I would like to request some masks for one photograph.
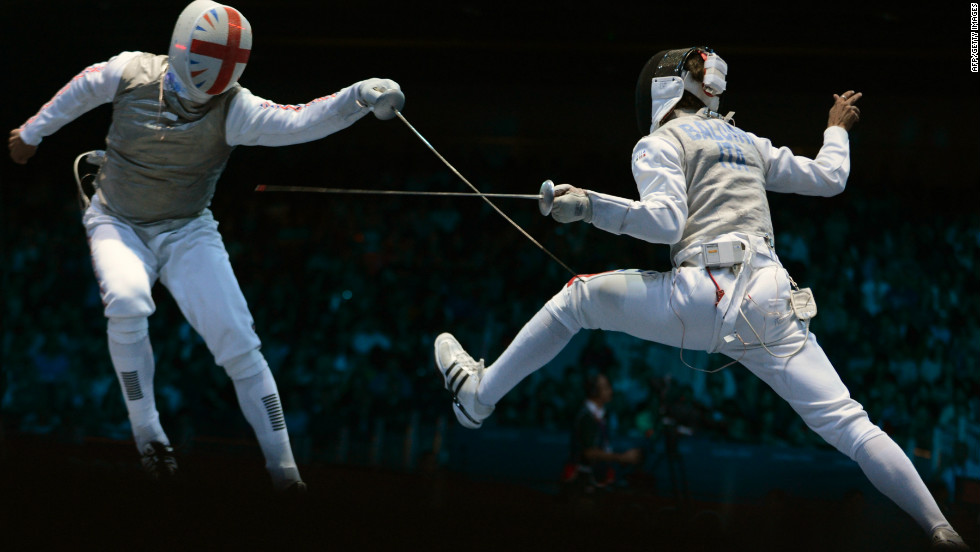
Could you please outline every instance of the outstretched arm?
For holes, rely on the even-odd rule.
[[[649,136],[639,142],[633,151],[633,173],[640,196],[640,201],[633,200],[577,188],[564,184],[556,187],[552,215],[555,220],[565,223],[580,220],[591,223],[598,228],[617,235],[626,234],[648,242],[670,244],[679,240],[683,233],[688,214],[686,190],[687,186],[679,154],[674,146],[662,138]]]
[[[242,89],[232,101],[226,125],[226,140],[229,145],[249,145],[280,146],[296,144],[316,140],[348,127],[371,111],[380,119],[394,118],[392,108],[401,109],[405,98],[396,82],[384,79],[368,79],[344,88],[336,93],[316,99],[302,105],[283,105],[253,95],[248,89]]]
[[[848,131],[859,121],[860,111],[855,104],[863,94],[849,91],[839,95],[834,93],[834,103],[829,112],[827,128],[824,132],[824,145],[813,159],[796,155],[788,148],[775,148],[769,141],[750,134],[754,141],[767,166],[766,189],[770,191],[819,196],[833,196],[844,190],[850,169]]]

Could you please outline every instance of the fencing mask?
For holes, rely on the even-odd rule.
[[[172,38],[169,51],[169,73],[170,81],[181,95],[197,103],[202,103],[232,87],[240,77],[248,60],[252,46],[252,32],[250,24],[240,12],[233,8],[208,0],[196,0],[188,5],[179,16]]]
[[[693,47],[659,52],[649,59],[641,72],[636,89],[636,104],[637,122],[640,132],[645,135],[654,131],[677,104],[686,90],[700,100],[712,111],[718,111],[719,97],[726,89],[727,64],[709,47]],[[692,55],[700,55],[704,63],[704,71],[699,80],[684,67]]]

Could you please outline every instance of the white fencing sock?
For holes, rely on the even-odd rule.
[[[143,447],[151,441],[158,441],[165,445],[170,443],[159,422],[159,415],[155,404],[153,380],[155,369],[153,354],[148,335],[145,330],[127,331],[118,331],[110,320],[108,344],[110,355],[121,389],[130,420],[137,449],[142,453]]]
[[[520,331],[508,347],[493,364],[486,369],[477,391],[477,400],[484,405],[493,406],[523,379],[549,362],[565,347],[577,332],[569,329],[555,318],[546,308],[542,308]]]
[[[887,434],[881,434],[866,441],[856,454],[855,459],[874,487],[893,501],[908,514],[928,533],[939,526],[949,526],[948,522],[940,510],[936,502],[909,459],[898,445]]]
[[[263,357],[261,361],[261,370],[257,373],[243,377],[232,378],[239,404],[244,416],[253,429],[266,461],[266,467],[272,479],[273,485],[277,490],[283,490],[293,483],[301,480],[298,469],[292,453],[284,416],[274,378]]]

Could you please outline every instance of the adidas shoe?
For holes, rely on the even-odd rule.
[[[444,380],[445,388],[449,390],[453,398],[453,409],[460,424],[467,428],[474,429],[481,427],[483,422],[493,411],[493,406],[486,406],[477,401],[476,392],[485,369],[482,359],[478,362],[465,352],[456,339],[450,333],[443,333],[436,338],[434,348],[437,367]]]
[[[154,481],[169,481],[174,479],[177,474],[177,463],[174,454],[174,450],[170,445],[165,445],[158,441],[152,441],[144,446],[141,459],[141,463],[144,470]]]

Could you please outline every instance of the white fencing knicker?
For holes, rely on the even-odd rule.
[[[710,243],[732,241],[744,244],[744,260],[727,268],[706,269],[702,243],[689,247],[675,256],[675,268],[668,272],[620,270],[573,279],[545,305],[545,309],[572,333],[584,328],[623,332],[641,339],[680,348],[721,353],[739,362],[764,381],[800,415],[809,427],[852,460],[863,443],[883,432],[871,422],[860,404],[850,398],[849,392],[805,323],[793,312],[791,279],[765,237],[735,233],[715,238]]]

